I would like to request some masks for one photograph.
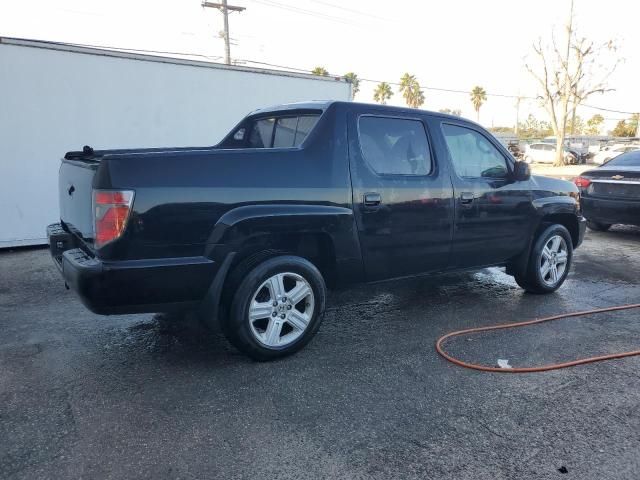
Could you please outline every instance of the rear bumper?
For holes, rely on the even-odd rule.
[[[616,200],[586,197],[582,197],[581,202],[583,215],[588,219],[599,223],[608,224],[618,224],[640,225],[640,201],[636,200]]]
[[[578,241],[574,247],[575,248],[579,247],[582,243],[583,242],[586,230],[586,226],[587,220],[584,216],[579,216],[578,219]]]
[[[84,305],[90,310],[99,314],[120,314],[169,311],[193,308],[201,303],[216,276],[219,267],[213,260],[203,257],[166,258],[145,260],[103,261],[88,254],[78,246],[74,237],[63,230],[59,223],[47,227],[51,255],[61,272],[67,286],[77,293]]]

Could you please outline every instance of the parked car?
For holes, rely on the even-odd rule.
[[[569,136],[565,138],[564,143],[566,150],[572,153],[576,158],[578,163],[585,163],[587,158],[589,157],[589,149],[588,144],[579,138]],[[543,141],[543,142],[551,144],[555,147],[556,143],[556,136],[547,136]]]
[[[224,333],[239,350],[262,361],[293,353],[305,345],[318,330],[326,304],[326,284],[338,288],[350,283],[491,266],[503,266],[528,293],[551,293],[562,285],[570,269],[573,251],[582,241],[586,222],[579,213],[578,188],[571,182],[530,175],[528,164],[515,161],[506,149],[483,127],[459,117],[413,109],[346,102],[308,102],[259,110],[246,117],[215,147],[93,151],[90,147],[64,155],[59,174],[61,220],[47,229],[52,254],[67,284],[91,311],[104,314],[196,309],[209,325],[219,322]]]
[[[524,155],[524,161],[529,164],[534,163],[554,163],[556,156],[556,146],[549,143],[541,142],[526,145]],[[568,164],[577,164],[578,160],[577,154],[571,152],[565,148],[564,153],[565,162]]]
[[[523,155],[523,153],[517,140],[513,140],[508,142],[507,147],[508,151],[511,153],[514,158],[520,160]]]
[[[640,145],[618,144],[614,144],[616,145],[602,147],[604,148],[592,158],[593,163],[601,165],[606,163],[612,159],[624,153],[637,150],[640,150]]]
[[[583,173],[573,181],[580,189],[583,214],[587,219],[587,224],[592,230],[601,231],[606,231],[614,224],[623,224],[640,225],[640,150],[636,149],[620,155],[601,166]]]

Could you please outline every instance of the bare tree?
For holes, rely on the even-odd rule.
[[[576,61],[576,69],[577,77],[575,82],[572,86],[571,113],[571,135],[575,134],[576,114],[577,107],[590,96],[597,93],[603,94],[614,89],[608,88],[607,83],[610,76],[622,61],[621,57],[609,55],[616,52],[617,48],[612,40],[599,45],[583,37],[574,37],[571,48]],[[608,66],[601,63],[603,57],[610,60]]]
[[[539,97],[548,113],[556,140],[556,156],[555,165],[564,165],[563,147],[570,113],[575,121],[575,109],[585,100],[594,93],[603,93],[610,90],[607,86],[608,79],[620,61],[609,54],[616,49],[612,40],[598,46],[592,41],[575,34],[573,22],[573,0],[571,0],[569,17],[566,28],[566,43],[559,46],[553,33],[550,46],[544,46],[540,38],[532,47],[538,61],[537,65],[527,64],[526,68],[538,82],[542,91]],[[608,60],[610,64],[613,58],[613,65],[604,65]]]

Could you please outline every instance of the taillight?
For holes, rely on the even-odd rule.
[[[591,182],[588,178],[582,177],[576,177],[578,178],[574,179],[574,184],[580,188],[587,188],[591,183]]]
[[[121,236],[125,228],[130,213],[134,192],[130,191],[93,190],[93,199],[95,234],[94,244],[95,248],[99,248]]]

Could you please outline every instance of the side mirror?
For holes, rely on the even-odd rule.
[[[522,161],[516,161],[514,167],[514,172],[513,176],[516,181],[524,181],[529,180],[531,176],[530,167],[526,162]]]

